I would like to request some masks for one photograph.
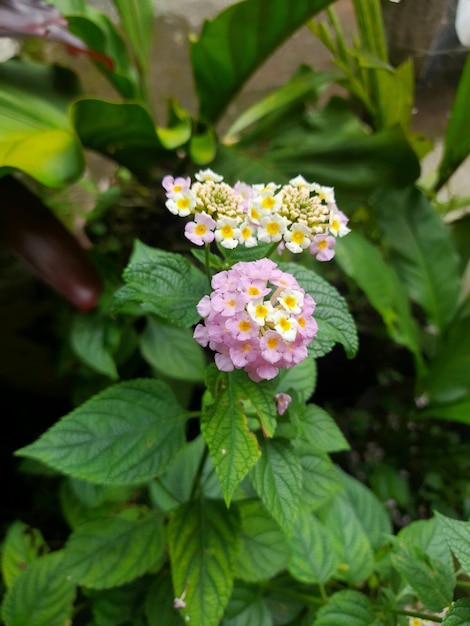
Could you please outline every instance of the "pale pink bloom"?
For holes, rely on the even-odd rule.
[[[162,185],[166,191],[167,198],[172,198],[179,194],[183,194],[190,189],[191,181],[189,177],[184,178],[182,177],[173,178],[172,176],[166,175],[162,181]]]
[[[185,234],[186,238],[196,245],[201,245],[212,242],[214,239],[214,234],[213,230],[217,223],[208,215],[204,213],[197,213],[195,216],[194,221],[187,223],[185,227]]]
[[[278,393],[275,397],[276,405],[278,414],[282,416],[285,412],[287,410],[288,406],[292,400],[292,398],[289,394],[283,393]]]
[[[348,228],[347,224],[349,220],[345,214],[341,211],[335,207],[330,211],[329,222],[329,232],[336,237],[342,237],[349,233],[350,229]]]
[[[335,237],[325,234],[319,234],[314,237],[310,250],[311,253],[316,255],[317,260],[322,261],[329,261],[334,257],[335,253],[334,247],[336,242]]]

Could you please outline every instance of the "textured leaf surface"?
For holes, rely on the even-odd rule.
[[[75,587],[62,568],[62,552],[56,552],[42,557],[32,563],[17,577],[5,596],[3,603],[3,616],[6,626],[63,626],[72,618],[73,604],[75,597]]]
[[[256,623],[256,626],[273,626],[273,618],[266,603],[257,590],[246,587],[239,583],[234,588],[223,620],[220,626],[252,626]]]
[[[316,510],[327,502],[336,494],[344,488],[339,478],[338,473],[330,458],[326,455],[322,454],[317,454],[309,450],[306,446],[302,446],[299,450],[300,459],[302,470],[302,492],[301,499],[302,505],[309,507],[312,510]]]
[[[288,370],[281,370],[277,378],[278,382],[277,393],[292,390],[296,391],[301,402],[307,402],[312,395],[315,389],[317,378],[317,370],[316,361],[312,358],[308,358]]]
[[[200,319],[196,307],[199,301],[208,289],[207,279],[193,264],[181,255],[164,251],[147,246],[137,241],[129,263],[123,274],[126,285],[116,292],[114,299],[115,309],[121,309],[130,304],[137,303],[141,305],[144,311],[153,313],[178,326],[187,327],[197,323]]]
[[[97,589],[104,589],[125,584],[135,579],[159,564],[165,545],[165,533],[161,518],[156,514],[141,514],[135,509],[131,508],[119,516],[100,518],[88,521],[76,529],[69,539],[65,547],[63,563],[64,570],[76,584]]]
[[[375,620],[375,618],[370,600],[364,595],[354,590],[343,590],[335,594],[328,599],[328,604],[320,609],[312,626],[338,626],[342,624],[350,626],[372,626]]]
[[[71,331],[70,340],[72,348],[77,356],[81,358],[84,362],[95,371],[115,380],[119,378],[115,362],[109,349],[106,345],[106,335],[105,320],[97,313],[91,312],[86,315],[78,315],[75,317]]]
[[[309,584],[324,584],[333,576],[339,563],[335,550],[331,544],[332,540],[328,531],[312,513],[307,511],[301,511],[296,518],[292,536],[289,540],[289,546],[291,550],[291,555],[288,566],[289,571],[294,578],[301,582]]]
[[[257,438],[249,429],[247,418],[243,403],[244,393],[237,384],[237,375],[227,374],[221,372],[215,375],[215,387],[213,391],[213,401],[203,407],[201,419],[201,430],[209,449],[214,468],[221,485],[225,500],[229,504],[235,489],[250,469],[256,462],[260,454]]]
[[[34,561],[40,556],[41,552],[47,552],[48,548],[39,530],[30,527],[26,524],[20,521],[15,521],[9,528],[3,541],[1,555],[1,568],[3,580],[6,586],[10,587],[18,575]]]
[[[251,582],[266,580],[273,577],[286,566],[289,555],[289,548],[284,534],[272,517],[257,500],[245,500],[238,503],[241,519],[241,531],[240,544],[236,561],[235,578]]]
[[[468,626],[470,623],[470,598],[464,598],[455,601],[449,609],[442,622],[442,626]]]
[[[288,442],[284,440],[268,440],[263,442],[262,454],[251,474],[252,483],[266,508],[286,533],[291,533],[295,517],[299,508],[302,483],[302,476],[300,463],[298,458]]]
[[[217,626],[229,601],[233,585],[233,569],[239,533],[239,520],[234,507],[228,510],[222,502],[208,500],[188,503],[175,511],[170,520],[168,530],[169,545],[172,568],[174,595],[180,597],[185,592],[186,608],[181,609],[181,613],[187,621],[196,626]]]
[[[148,626],[183,626],[185,623],[180,615],[174,608],[174,595],[170,572],[159,575],[152,583],[148,589],[145,600],[145,614],[148,622]]]
[[[313,446],[315,451],[326,453],[340,451],[349,449],[349,445],[333,418],[322,408],[313,404],[308,404],[305,409],[300,418],[302,433],[304,438]]]
[[[251,0],[247,2],[239,2],[219,14],[214,20],[205,22],[199,39],[192,44],[191,56],[197,91],[200,102],[200,117],[213,122],[218,119],[234,96],[248,78],[271,54],[281,44],[311,17],[330,4],[333,0],[306,0],[301,3],[292,3],[288,5],[282,0]]]
[[[422,306],[431,322],[442,331],[455,313],[460,285],[458,258],[451,236],[450,230],[421,191],[415,188],[376,193],[371,202],[387,243],[391,250],[391,259],[411,298]]]
[[[335,258],[345,273],[353,279],[366,295],[368,300],[381,316],[391,338],[395,341],[407,347],[415,354],[419,354],[419,344],[418,329],[415,321],[412,316],[407,293],[393,268],[385,262],[377,246],[373,245],[358,233],[352,232],[337,242]]]
[[[66,474],[92,482],[107,484],[131,484],[149,480],[163,471],[183,444],[186,413],[176,400],[168,386],[158,380],[142,379],[122,383],[109,387],[60,420],[35,442],[20,450],[15,454],[37,459]]]
[[[355,324],[344,299],[333,286],[312,271],[297,264],[291,263],[282,263],[281,268],[285,271],[291,273],[295,277],[302,288],[311,295],[316,303],[314,317],[317,321],[319,329],[317,335],[312,341],[309,347],[311,354],[317,358],[329,352],[336,343],[341,343],[349,357],[353,357],[358,348],[358,338]]]
[[[470,522],[460,521],[452,519],[438,513],[436,513],[437,519],[447,541],[449,547],[459,562],[463,571],[470,576]]]

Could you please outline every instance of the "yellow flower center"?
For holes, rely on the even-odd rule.
[[[284,305],[288,308],[291,309],[295,308],[297,304],[297,302],[294,296],[290,295],[287,295],[283,300]]]
[[[190,202],[189,198],[183,197],[184,198],[179,198],[177,201],[177,205],[179,209],[185,209],[189,208],[190,204]]]
[[[269,349],[276,349],[278,344],[278,342],[277,338],[273,337],[269,337],[269,338],[267,341],[267,345]]]
[[[223,226],[221,230],[221,233],[224,238],[232,238],[233,236],[233,228],[229,225],[227,224]]]
[[[303,233],[299,230],[297,230],[292,233],[292,241],[293,241],[298,244],[300,244],[304,241],[305,237]]]
[[[270,196],[265,196],[267,197],[263,198],[262,203],[263,208],[268,209],[272,209],[276,202],[274,197]]]
[[[268,312],[267,307],[262,304],[258,304],[255,309],[255,313],[256,317],[263,318],[264,318],[267,316]]]
[[[199,236],[200,236],[204,235],[207,231],[207,227],[203,224],[197,224],[195,228],[195,233]]]
[[[338,220],[337,219],[333,219],[331,225],[332,229],[337,230],[341,229],[340,228],[340,225]]]
[[[327,243],[326,239],[322,239],[324,240],[320,240],[317,245],[320,250],[322,250],[328,247],[328,243]]]
[[[274,235],[278,233],[280,228],[278,223],[276,222],[271,222],[267,225],[266,229],[267,231],[270,235]]]
[[[254,286],[250,286],[248,290],[248,295],[251,296],[255,296],[259,295],[260,291],[258,287]]]
[[[249,331],[251,328],[252,327],[250,322],[246,320],[243,320],[239,322],[239,327],[240,331],[245,332]]]
[[[242,229],[241,233],[243,238],[246,239],[250,237],[251,235],[251,230],[247,225],[246,227]]]
[[[173,191],[176,193],[178,193],[182,191],[182,186],[180,185],[176,185],[173,187]]]

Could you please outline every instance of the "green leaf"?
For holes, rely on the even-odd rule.
[[[463,598],[454,601],[446,614],[442,622],[442,626],[468,626],[470,623],[470,598]]]
[[[361,525],[373,548],[377,549],[387,541],[387,537],[392,533],[392,528],[389,516],[385,508],[372,491],[359,481],[342,471],[339,471],[339,477],[344,486],[344,497],[348,501]]]
[[[273,437],[276,427],[278,414],[275,399],[276,391],[274,385],[271,381],[265,381],[255,382],[250,379],[244,371],[236,370],[229,374],[236,388],[237,397],[242,401],[245,413],[249,417],[256,417],[260,424],[264,437]]]
[[[379,192],[372,198],[371,203],[379,221],[379,225],[391,250],[391,260],[412,299],[421,305],[431,322],[442,331],[455,313],[460,286],[458,258],[450,230],[421,191],[415,188],[401,190]]]
[[[311,17],[329,5],[332,0],[307,0],[287,6],[284,0],[252,0],[248,2],[241,2],[229,7],[212,20],[204,23],[199,39],[191,44],[191,57],[196,86],[200,104],[200,117],[212,122],[217,121],[232,99],[252,73],[287,39]]]
[[[192,135],[189,144],[189,153],[193,163],[200,166],[205,165],[213,161],[215,157],[217,149],[217,141],[215,133],[211,127],[207,127],[202,131]]]
[[[439,560],[433,559],[417,546],[398,540],[391,556],[392,562],[394,566],[413,590],[425,607],[432,611],[440,611],[448,606],[452,600],[455,582],[453,578],[448,578]]]
[[[470,422],[470,395],[467,394],[461,397],[458,401],[447,404],[432,404],[427,408],[419,412],[419,416],[428,417],[453,421],[469,424]],[[458,388],[457,390],[458,395],[460,395]]]
[[[373,554],[371,544],[353,507],[346,496],[339,493],[335,498],[330,500],[326,507],[321,512],[320,519],[330,532],[335,551],[340,563],[336,577],[352,585],[356,585],[368,578],[372,572],[374,564]]]
[[[67,116],[67,105],[79,92],[75,75],[68,70],[54,66],[46,66],[16,59],[2,63],[0,67],[0,167],[10,167],[21,170],[44,185],[55,188],[59,188],[77,179],[82,174],[84,166],[84,157],[82,147]]]
[[[368,300],[381,316],[387,329],[389,336],[398,343],[405,346],[416,355],[420,355],[418,329],[417,324],[412,316],[407,293],[403,285],[393,268],[385,262],[378,247],[367,241],[363,236],[356,232],[352,232],[337,242],[335,258],[344,272],[353,279],[366,295]]]
[[[138,176],[148,177],[153,167],[161,163],[163,159],[171,158],[172,154],[164,146],[158,135],[152,115],[143,104],[135,102],[115,102],[103,100],[96,98],[82,98],[75,101],[71,106],[70,113],[77,133],[83,144],[88,148],[96,151],[123,165]]]
[[[305,408],[300,417],[301,428],[303,437],[313,446],[314,450],[323,453],[336,452],[350,449],[349,445],[333,418],[323,409],[313,404],[308,404]]]
[[[253,626],[254,623],[257,626],[273,626],[273,618],[264,599],[261,596],[260,591],[238,583],[234,588],[223,620],[220,626]]]
[[[298,394],[299,402],[307,402],[312,395],[316,387],[317,371],[316,361],[312,358],[308,358],[288,370],[281,370],[278,376],[278,385],[276,391],[277,393],[286,392],[294,390]]]
[[[251,472],[251,479],[254,487],[265,506],[284,531],[288,534],[292,532],[294,522],[300,503],[302,476],[300,462],[288,441],[280,440],[267,440],[263,442],[261,457]]]
[[[174,595],[183,599],[187,606],[180,611],[184,618],[194,626],[217,626],[229,601],[233,585],[233,570],[239,532],[239,520],[234,507],[228,511],[222,502],[206,500],[187,503],[176,510],[170,519],[168,530],[169,547],[172,569]]]
[[[319,328],[317,335],[310,344],[310,352],[317,358],[329,352],[336,343],[341,343],[349,357],[354,356],[358,348],[358,338],[355,324],[344,299],[332,285],[312,271],[300,265],[293,263],[283,263],[279,265],[282,270],[292,274],[297,280],[299,284],[306,292],[310,294],[316,303],[314,315]]]
[[[63,552],[55,552],[42,557],[30,564],[16,579],[4,597],[2,613],[6,626],[64,626],[72,618],[75,595],[75,587],[63,569]]]
[[[231,146],[219,146],[216,159],[211,166],[215,171],[222,172],[227,180],[243,180],[249,183],[273,180],[280,183],[285,182],[301,173],[307,180],[336,187],[338,199],[345,198],[355,202],[365,202],[370,194],[380,188],[403,187],[412,183],[419,177],[420,169],[418,158],[402,130],[397,127],[373,133],[368,130],[349,109],[349,104],[335,96],[326,107],[289,119],[289,124],[277,129],[259,142],[250,142],[250,136]]]
[[[225,500],[228,506],[237,486],[256,462],[260,454],[259,446],[256,437],[248,428],[247,416],[243,404],[243,396],[236,382],[238,374],[219,372],[216,376],[215,388],[212,402],[203,406],[201,421],[201,431],[208,446],[215,471],[220,482]]]
[[[336,494],[343,489],[338,473],[330,458],[326,455],[316,454],[311,451],[311,447],[301,445],[297,450],[299,455],[302,469],[302,489],[301,502],[303,506],[307,507],[311,510],[316,510],[327,502]]]
[[[63,568],[76,584],[97,589],[104,589],[121,585],[129,582],[160,565],[165,545],[165,530],[159,514],[153,513],[149,514],[132,506],[119,516],[99,518],[86,522],[75,530],[65,546]]]
[[[205,443],[203,438],[200,436],[184,446],[182,450],[171,463],[165,473],[150,483],[150,495],[153,505],[165,513],[169,512],[185,502],[190,500],[194,484],[195,477],[205,449]]]
[[[163,318],[176,326],[187,327],[197,323],[200,319],[196,306],[208,288],[206,277],[187,259],[181,255],[164,251],[146,246],[140,242],[136,241],[133,253],[123,275],[126,285],[117,291],[114,295],[114,309],[119,310],[124,308],[131,303],[140,303],[144,311],[153,313]]]
[[[436,191],[442,187],[466,158],[470,152],[470,130],[468,124],[468,112],[470,105],[470,56],[469,54],[460,78],[445,135],[443,156],[439,168],[439,176],[435,186]]]
[[[140,347],[145,360],[159,373],[174,379],[195,382],[204,381],[204,372],[206,364],[206,360],[204,352],[200,345],[193,339],[193,333],[191,329],[171,326],[153,318],[148,318],[146,327],[140,339]]]
[[[106,335],[107,327],[113,326],[113,322],[104,318],[99,312],[91,312],[86,315],[76,315],[72,325],[70,337],[71,346],[76,355],[93,370],[114,380],[118,380],[119,376],[114,359],[109,348],[106,344]]]
[[[466,401],[470,388],[470,335],[469,330],[470,318],[453,320],[440,340],[435,356],[429,361],[427,374],[420,384],[419,396],[424,394],[429,403],[449,403],[457,401],[463,402],[461,407],[465,409]],[[429,407],[428,411],[432,411],[432,407]]]
[[[35,442],[17,451],[17,455],[37,459],[66,474],[92,482],[107,484],[133,484],[148,480],[162,473],[183,444],[186,413],[178,403],[167,385],[157,380],[143,379],[119,383],[104,390],[60,420]]]
[[[43,553],[49,551],[40,531],[20,521],[15,521],[9,527],[3,541],[1,553],[1,570],[3,579],[6,586],[10,587],[18,576],[34,561]]]
[[[344,590],[336,593],[329,598],[327,604],[319,610],[312,626],[338,626],[345,623],[349,626],[371,626],[375,623],[375,618],[370,600],[365,595],[353,590]]]
[[[87,590],[86,595],[91,605],[91,609],[96,626],[123,626],[131,623],[138,624],[138,621],[132,621],[141,613],[142,593],[142,582],[138,579],[136,582],[107,590]]]
[[[154,4],[153,0],[113,0],[119,14],[124,29],[132,47],[133,52],[141,68],[145,72],[149,62],[152,42],[154,11]]]
[[[170,573],[161,573],[152,583],[149,587],[146,595],[145,604],[145,614],[148,622],[148,626],[183,626],[185,623],[174,607],[174,594]]]
[[[440,526],[442,529],[448,545],[450,549],[459,562],[464,573],[470,576],[470,522],[460,521],[452,519],[438,513],[435,513]]]
[[[289,540],[291,555],[288,566],[289,572],[296,580],[308,584],[325,584],[332,578],[339,563],[338,558],[332,545],[332,541],[328,531],[310,511],[301,511],[296,518],[292,536]]]
[[[235,577],[249,582],[256,582],[270,579],[280,572],[286,566],[289,556],[289,548],[284,534],[278,525],[257,500],[243,500],[238,503],[241,520],[241,531],[240,544],[237,555],[235,569]]]

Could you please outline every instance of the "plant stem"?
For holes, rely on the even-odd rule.
[[[391,609],[391,612],[397,615],[403,615],[409,617],[414,617],[425,620],[441,623],[443,620],[443,618],[432,614],[415,611],[395,609]]]
[[[210,259],[210,244],[206,243],[204,247],[205,257],[205,267],[206,275],[208,279],[209,283],[210,286],[211,282],[211,278]]]

